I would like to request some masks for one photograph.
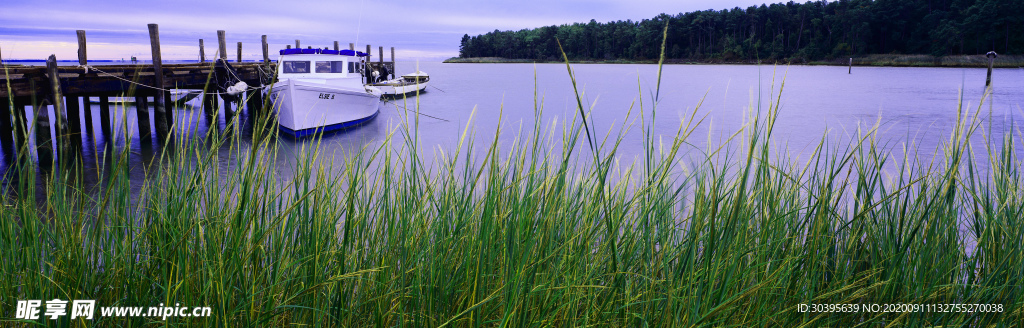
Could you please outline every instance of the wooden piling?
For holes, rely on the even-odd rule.
[[[226,32],[223,30],[218,30],[217,33],[218,37],[219,53],[219,58],[225,61],[227,60],[226,49],[226,35],[225,37]]]
[[[853,61],[851,57],[849,60],[849,67],[848,74],[852,74],[852,63]]]
[[[91,134],[94,128],[93,125],[93,118],[91,109],[92,103],[90,97],[86,96],[82,98],[83,111],[84,121],[84,125],[85,131]]]
[[[163,72],[158,28],[158,24],[148,24],[149,29],[153,61],[155,87],[158,95],[164,95],[164,72]],[[167,97],[156,96],[154,112],[155,120],[155,124],[159,140],[162,141],[166,139],[170,131],[170,127],[173,126],[173,114],[168,107]],[[109,123],[109,117],[105,115],[104,120]]]
[[[110,106],[109,97],[101,96],[100,99],[100,113],[101,133],[109,139],[110,136],[112,136],[111,125],[112,120],[111,119]]]
[[[72,146],[77,146],[81,137],[81,110],[79,97],[67,96],[65,99],[65,108],[69,138]]]
[[[149,142],[151,139],[150,121],[149,117],[148,102],[148,97],[141,95],[135,95],[135,103],[140,142]]]
[[[49,100],[53,107],[55,128],[55,133],[58,138],[58,150],[66,149],[69,145],[68,134],[69,132],[67,120],[64,113],[66,108],[61,90],[58,70],[55,55],[50,55],[47,60],[47,73],[50,83],[50,95]]]
[[[20,148],[23,144],[27,146],[29,135],[28,122],[25,109],[27,105],[24,100],[20,100],[16,98],[12,98],[13,102],[13,108],[11,108],[11,117],[13,121],[13,132],[15,145]]]
[[[349,50],[355,51],[354,50],[354,43],[349,43]]]
[[[295,42],[295,48],[297,49],[301,49],[300,40],[296,39]]]
[[[987,59],[988,57],[989,63],[987,72],[986,85],[986,92],[989,92],[988,88],[992,87],[991,86],[992,74],[994,64],[994,60],[998,57],[997,52],[991,51],[986,54]]]
[[[50,121],[48,108],[37,98],[33,96],[32,103],[35,127],[37,158],[40,165],[48,165],[52,164],[54,156],[52,143]]]
[[[204,45],[204,41],[203,39],[199,39],[199,45],[200,59],[200,63],[205,63],[206,60],[205,55]]]
[[[394,47],[390,47],[390,53],[391,57],[390,57],[392,65],[391,74],[391,79],[394,79],[395,77],[396,66],[395,59],[395,49]]]
[[[83,30],[77,30],[78,47],[78,53],[79,65],[87,65],[86,37],[86,32]]]
[[[291,45],[286,45],[286,49],[291,49]]]
[[[370,69],[370,63],[372,62],[371,57],[372,52],[371,47],[371,45],[367,44],[366,47],[366,66],[364,70],[365,79],[367,84],[373,83],[372,78],[372,73]]]
[[[242,42],[238,42],[237,45],[237,61],[235,62],[241,63],[242,61]]]
[[[267,41],[267,37],[266,35],[262,35],[261,40],[262,38],[262,48],[263,60],[264,64],[269,63],[269,46]]]
[[[203,108],[206,118],[208,125],[212,127],[216,125],[217,111],[217,101],[216,96],[212,94],[213,90],[213,86],[208,86],[208,90],[204,90],[203,99]]]
[[[339,43],[338,41],[334,41],[334,51],[338,51],[339,49]]]
[[[0,98],[0,138],[1,142],[7,143],[11,142],[13,135],[12,115],[13,111],[12,98]]]

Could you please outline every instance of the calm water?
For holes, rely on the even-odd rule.
[[[924,158],[948,138],[957,116],[958,99],[963,91],[964,110],[976,111],[984,89],[985,69],[933,68],[880,68],[856,67],[850,75],[845,67],[710,65],[670,65],[664,67],[654,132],[673,137],[681,122],[703,100],[698,113],[709,117],[690,141],[696,149],[702,149],[710,138],[716,144],[742,127],[758,104],[765,112],[770,100],[786,82],[781,95],[781,108],[772,142],[787,147],[792,155],[806,154],[826,135],[838,140],[856,133],[858,127],[868,127],[881,120],[881,139],[895,146],[905,143],[918,145]],[[478,140],[477,148],[486,148],[501,121],[500,140],[507,147],[519,133],[529,134],[537,118],[549,129],[577,117],[575,96],[564,64],[461,64],[419,63],[419,69],[431,74],[431,86],[418,100],[421,112],[444,120],[420,116],[419,131],[420,153],[429,158],[439,149],[454,150],[467,123]],[[649,116],[657,80],[657,65],[591,65],[573,65],[585,107],[593,108],[594,129],[602,136],[609,131],[617,132],[632,107],[632,127],[625,135],[620,151],[623,162],[632,161],[641,151],[642,137],[639,119],[641,101]],[[129,147],[132,153],[133,180],[145,179],[142,167],[160,152],[154,145],[140,145],[132,105],[115,107],[115,137],[105,141],[100,131],[98,104],[93,103],[93,128],[83,134],[82,158],[88,169],[102,168],[109,149]],[[994,73],[994,99],[981,108],[986,114],[991,113],[991,132],[998,136],[1011,129],[1013,120],[1021,121],[1024,102],[1024,69],[997,69]],[[382,112],[374,121],[359,128],[327,136],[322,144],[324,152],[338,160],[344,153],[364,147],[375,147],[402,122],[403,101],[393,101],[382,107]],[[199,109],[188,108],[174,113],[182,128],[204,132],[210,127]],[[303,141],[281,139],[280,173],[286,176]],[[6,143],[0,153],[0,171],[8,172],[16,151]],[[534,115],[534,91],[543,103],[543,114],[539,118]],[[399,62],[398,72],[413,72],[417,63]],[[416,98],[409,99],[408,107],[414,109]],[[231,161],[230,155],[221,157],[226,164]],[[223,129],[223,115],[216,126]]]

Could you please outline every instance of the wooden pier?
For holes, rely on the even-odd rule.
[[[0,81],[0,143],[7,145],[29,145],[30,130],[35,132],[35,146],[40,164],[50,164],[62,149],[72,149],[80,147],[81,133],[94,133],[92,99],[98,98],[100,127],[96,133],[102,133],[107,140],[112,134],[111,97],[134,99],[139,139],[147,142],[155,135],[158,141],[164,142],[173,131],[175,106],[171,99],[171,89],[203,90],[202,108],[208,123],[215,125],[221,112],[229,120],[236,112],[231,109],[233,101],[224,101],[222,107],[216,98],[221,86],[217,86],[218,61],[228,62],[225,31],[217,31],[219,50],[215,61],[207,62],[203,39],[199,40],[200,62],[184,64],[162,64],[158,26],[150,23],[149,30],[153,64],[139,64],[89,65],[87,55],[86,32],[78,30],[78,65],[57,67],[57,58],[51,54],[45,66],[2,65],[6,73]],[[249,85],[249,95],[242,95],[235,107],[240,110],[247,106],[250,111],[267,111],[267,104],[259,87],[269,84],[274,78],[277,64],[270,60],[266,35],[261,37],[263,61],[259,62],[242,62],[242,41],[237,44],[237,60],[230,63],[233,78]],[[382,46],[378,63],[370,63],[371,68],[387,67],[389,73],[394,71],[394,47],[391,62],[382,62],[383,50]],[[29,106],[35,117],[27,117]],[[149,130],[151,121],[156,131]],[[296,39],[296,48],[301,43]]]

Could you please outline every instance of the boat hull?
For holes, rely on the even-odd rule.
[[[383,84],[372,84],[373,87],[380,89],[384,96],[399,96],[401,95],[419,92],[423,92],[427,86],[427,82],[416,84]]]
[[[373,94],[365,91],[348,87],[319,83],[294,80],[282,80],[271,89],[271,100],[278,115],[279,124],[283,132],[298,137],[308,136],[316,133],[347,128],[364,123],[374,118],[379,112],[379,94]]]

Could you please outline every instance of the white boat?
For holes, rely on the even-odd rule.
[[[403,75],[398,79],[390,80],[372,84],[369,85],[380,90],[386,96],[395,96],[418,92],[422,92],[426,88],[429,81],[429,77],[427,73],[421,71],[417,71],[414,73]]]
[[[364,123],[374,118],[379,112],[381,92],[375,88],[363,85],[361,72],[363,68],[359,58],[367,54],[350,50],[337,51],[322,49],[286,49],[280,51],[277,73],[278,80],[270,90],[270,98],[277,114],[282,131],[297,137],[307,136],[319,132],[341,129]]]

